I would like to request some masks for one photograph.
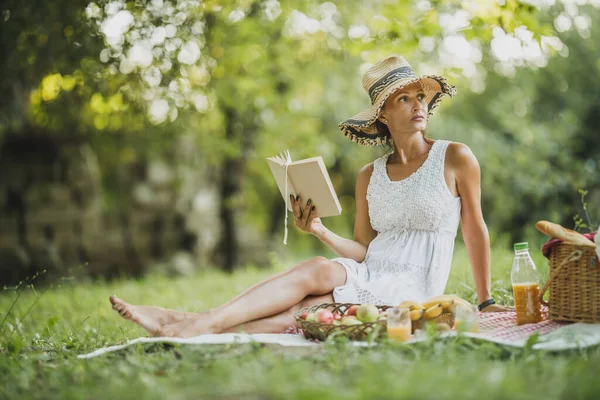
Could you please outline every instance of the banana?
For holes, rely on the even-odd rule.
[[[410,312],[410,317],[411,321],[416,321],[420,319],[423,315],[425,311],[424,309],[416,309],[411,311]]]
[[[451,306],[454,302],[456,298],[455,296],[447,295],[439,295],[441,296],[436,296],[429,299],[425,302],[424,301],[423,305],[426,309],[430,308],[435,305],[442,303],[443,308],[447,308]]]
[[[439,317],[442,313],[444,308],[443,308],[441,303],[437,303],[439,304],[432,306],[425,311],[424,316],[429,319]]]
[[[460,305],[463,306],[472,307],[472,305],[470,303],[463,299],[457,297],[456,299],[455,297],[455,302],[447,309],[453,314],[455,314],[456,310],[456,307]]]
[[[427,309],[428,309],[438,304],[441,304],[443,309],[454,313],[456,305],[459,304],[470,306],[470,303],[463,299],[457,296],[453,295],[439,295],[441,296],[436,296],[429,299],[422,304]]]
[[[453,299],[449,300],[441,301],[440,304],[442,305],[443,309],[449,309],[454,305],[455,301],[455,299]]]
[[[395,307],[400,308],[407,308],[411,311],[416,310],[424,310],[425,308],[422,304],[414,301],[406,300],[405,300]]]

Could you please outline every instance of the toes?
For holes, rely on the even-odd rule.
[[[117,311],[123,318],[130,319],[134,319],[134,316],[131,310],[123,304],[117,303],[112,306],[113,310]]]

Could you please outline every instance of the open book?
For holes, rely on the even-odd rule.
[[[292,161],[288,150],[279,156],[269,157],[267,161],[283,197],[288,211],[292,211],[290,199],[289,198],[290,194],[295,196],[300,195],[302,199],[303,207],[310,198],[312,204],[316,207],[317,217],[323,217],[336,216],[341,214],[342,209],[326,168],[321,156],[296,161]],[[286,236],[283,243],[286,243],[287,234],[286,230]],[[286,214],[286,229],[287,229],[287,212]]]

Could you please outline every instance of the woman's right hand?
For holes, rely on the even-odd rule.
[[[319,218],[316,216],[318,215],[316,206],[313,204],[311,199],[309,199],[304,207],[301,207],[302,201],[301,195],[294,198],[294,196],[290,194],[290,198],[296,226],[303,231],[314,235],[318,237],[323,234],[326,229]]]

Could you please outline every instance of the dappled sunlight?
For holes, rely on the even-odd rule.
[[[421,343],[403,344],[383,342],[358,350],[341,338],[306,352],[260,344],[185,347],[163,344],[134,345],[121,352],[83,362],[76,356],[146,335],[146,331],[110,309],[112,293],[133,305],[150,305],[188,312],[209,311],[219,323],[198,323],[196,332],[266,327],[261,317],[277,315],[277,323],[288,328],[295,321],[286,310],[311,293],[332,295],[344,276],[332,258],[350,256],[370,278],[350,282],[347,268],[345,288],[359,288],[385,269],[371,297],[348,297],[348,302],[389,302],[416,289],[398,283],[434,281],[446,286],[434,289],[476,303],[490,294],[499,305],[514,305],[511,277],[514,243],[527,241],[539,275],[539,287],[550,280],[555,263],[541,253],[550,236],[536,229],[536,221],[548,220],[585,234],[598,228],[600,213],[600,82],[594,79],[600,64],[600,0],[101,0],[37,2],[10,0],[0,8],[4,56],[0,58],[0,301],[0,391],[5,397],[92,398],[321,398],[476,398],[598,398],[600,349],[548,355],[533,349],[541,337],[531,336],[523,349],[481,342],[460,335],[440,341],[434,331]],[[343,211],[336,217],[325,217],[310,235],[288,212],[281,195],[295,182],[274,179],[266,159],[285,150],[299,163],[318,156]],[[375,166],[390,176],[418,166],[410,151],[382,158],[391,148],[360,146],[344,135],[369,139],[382,134],[363,130],[377,117],[395,122],[418,121],[412,137],[449,145],[416,170],[437,172],[436,184],[426,180],[419,201],[413,186],[397,192],[373,179]],[[433,231],[415,225],[388,236],[399,248],[392,258],[389,244],[377,251],[389,231],[375,228],[373,214],[389,225],[403,211],[420,223],[444,209],[436,194],[455,202],[453,224],[462,217],[462,229]],[[433,75],[420,83],[434,107],[443,98],[431,119],[402,102],[422,98],[407,64],[394,64],[369,82],[363,77],[376,63],[392,55],[404,55],[416,76]],[[454,304],[437,297],[433,303],[416,310],[420,322],[430,322]],[[238,297],[238,310],[219,306],[269,278],[274,284]],[[413,247],[402,241],[407,232],[431,235],[432,241]],[[406,79],[413,85],[401,94],[389,86]],[[469,179],[454,163],[469,158]],[[386,86],[391,94],[382,112],[376,113]],[[312,211],[324,203],[311,194]],[[468,214],[477,215],[477,224],[469,223]],[[449,245],[438,252],[440,237]],[[367,109],[368,121],[356,114]],[[383,264],[370,261],[381,253]],[[432,260],[417,260],[426,252]]]

